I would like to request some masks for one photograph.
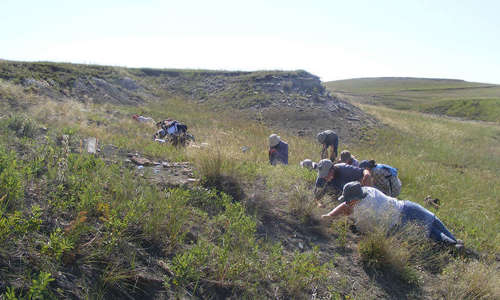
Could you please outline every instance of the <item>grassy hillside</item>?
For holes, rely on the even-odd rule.
[[[361,103],[385,106],[398,109],[418,111],[468,119],[498,122],[500,121],[500,86],[489,84],[475,83],[459,80],[437,79],[403,78],[363,78],[328,82],[325,85],[331,92]]]
[[[372,298],[489,299],[500,296],[497,255],[500,251],[500,214],[498,199],[500,127],[472,124],[374,106],[362,106],[388,126],[366,129],[357,143],[349,143],[349,149],[360,159],[373,159],[398,167],[403,185],[402,197],[422,204],[426,195],[442,199],[440,210],[432,209],[447,225],[454,234],[480,255],[459,254],[449,249],[442,249],[410,234],[387,237],[377,232],[361,235],[347,218],[329,223],[319,223],[318,216],[335,206],[325,198],[326,209],[316,208],[311,198],[316,173],[299,168],[298,162],[305,158],[318,159],[320,148],[311,136],[302,137],[285,130],[277,132],[290,144],[290,166],[270,167],[267,161],[267,137],[273,131],[261,123],[242,118],[240,109],[214,110],[212,105],[160,92],[138,105],[84,102],[70,97],[54,99],[30,87],[3,80],[0,85],[4,101],[0,102],[0,293],[6,299],[23,298],[201,298],[362,299]],[[187,124],[197,141],[192,147],[178,148],[151,142],[152,127],[131,120],[133,112],[159,119],[173,117]],[[185,163],[193,168],[198,182],[193,184],[174,184],[158,179],[165,167],[137,167],[129,162],[128,153],[137,153],[154,161]],[[96,156],[82,153],[82,139],[96,136],[101,150]],[[341,139],[341,149],[348,147]],[[242,146],[250,148],[243,153]]]
[[[332,96],[325,90],[318,77],[305,71],[261,71],[253,72],[133,68],[128,68],[48,62],[33,63],[0,61],[0,79],[36,94],[46,96],[55,100],[75,99],[83,103],[105,103],[135,105],[164,97],[188,99],[197,103],[203,103],[212,110],[221,110],[234,109],[244,113],[240,115],[252,120],[265,123],[269,126],[312,137],[318,131],[333,127],[343,139],[356,140],[364,129],[376,126],[376,121],[355,106]],[[0,89],[0,98],[8,101],[13,97]]]

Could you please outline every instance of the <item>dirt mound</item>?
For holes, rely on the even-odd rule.
[[[321,130],[330,129],[336,130],[340,137],[345,141],[359,139],[365,129],[378,125],[377,120],[351,104],[332,95],[325,89],[318,77],[304,71],[234,72],[210,72],[160,71],[154,72],[144,71],[144,76],[154,76],[159,88],[171,95],[181,95],[201,103],[207,103],[215,109],[225,110],[230,109],[236,109],[242,111],[249,117],[279,130],[287,130],[302,136],[312,136]]]

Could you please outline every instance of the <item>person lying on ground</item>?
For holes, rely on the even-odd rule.
[[[288,163],[288,144],[280,139],[280,136],[279,136],[275,134],[271,134],[269,137],[269,161],[271,165],[283,164],[287,165]]]
[[[300,166],[303,168],[307,168],[308,170],[312,170],[317,168],[317,163],[314,162],[310,159],[306,159],[300,162]]]
[[[354,156],[352,156],[350,152],[347,150],[345,150],[341,152],[340,157],[340,162],[345,163],[348,165],[353,165],[351,166],[359,167],[359,163]]]
[[[323,196],[328,193],[336,200],[342,191],[345,184],[352,181],[361,181],[363,185],[367,185],[371,182],[370,173],[360,168],[342,163],[334,165],[330,159],[323,159],[317,164],[318,175],[315,186],[314,195],[315,200],[320,207],[322,207],[322,203],[320,201]]]
[[[400,194],[402,186],[401,180],[398,177],[398,170],[391,166],[384,164],[378,164],[373,160],[364,160],[358,165],[363,169],[369,171],[373,182],[368,183],[367,185],[376,187],[385,194],[392,197],[396,197]]]
[[[329,158],[332,162],[335,161],[338,155],[338,137],[336,133],[334,131],[330,130],[326,130],[317,134],[317,139],[320,144],[322,144],[323,147],[321,151],[321,159],[324,159]],[[330,156],[328,156],[328,149],[330,146],[331,150]]]
[[[391,232],[408,224],[414,223],[424,229],[427,237],[435,241],[449,245],[453,245],[459,248],[463,248],[463,242],[455,238],[438,217],[420,205],[411,201],[402,201],[386,195],[377,189],[372,187],[362,186],[360,182],[348,182],[344,187],[342,195],[339,200],[343,202],[328,213],[321,216],[322,219],[335,218],[342,216],[346,216],[353,215],[357,222],[365,218],[371,218],[376,223],[371,225],[379,224],[386,227],[387,232]]]

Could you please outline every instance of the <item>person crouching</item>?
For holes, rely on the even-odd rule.
[[[281,137],[276,134],[271,134],[269,137],[269,163],[272,165],[283,164],[287,165],[288,163],[288,144],[280,139],[280,138]]]

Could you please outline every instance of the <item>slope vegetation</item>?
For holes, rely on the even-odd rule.
[[[322,224],[317,217],[328,210],[316,208],[311,198],[316,173],[299,168],[298,162],[307,156],[317,160],[320,148],[311,136],[301,136],[294,130],[278,132],[290,145],[290,165],[273,167],[267,163],[267,138],[271,131],[264,117],[259,123],[252,119],[252,109],[217,105],[216,95],[201,102],[168,88],[159,88],[155,80],[164,81],[163,76],[137,75],[138,70],[108,68],[110,75],[98,75],[126,97],[140,100],[128,102],[98,86],[87,87],[80,96],[73,89],[75,80],[98,67],[69,65],[75,72],[68,72],[68,81],[56,81],[59,72],[48,72],[42,77],[28,72],[34,80],[54,86],[52,80],[65,91],[32,84],[15,76],[0,81],[0,226],[0,294],[3,298],[146,299],[198,298],[209,299],[298,299],[407,298],[484,299],[498,298],[499,211],[497,198],[500,128],[481,124],[469,124],[406,112],[395,114],[393,110],[368,106],[363,107],[387,126],[366,128],[361,139],[350,143],[350,150],[360,158],[372,158],[398,167],[404,184],[403,197],[423,204],[423,198],[429,194],[442,200],[441,208],[433,210],[470,249],[462,254],[433,244],[410,232],[388,237],[377,230],[362,235],[348,218]],[[130,117],[135,112],[158,119],[173,117],[187,124],[198,141],[185,149],[152,142],[153,126],[136,122]],[[120,76],[126,76],[140,87],[132,91],[118,85]],[[98,152],[88,155],[86,144],[96,137]],[[336,204],[324,199],[329,210]],[[136,166],[137,158],[149,159]],[[9,74],[20,72],[16,66]],[[315,97],[329,97],[321,92]]]
[[[328,90],[339,97],[366,104],[381,105],[397,109],[412,110],[473,120],[500,122],[500,85],[476,83],[459,80],[412,78],[363,78],[356,79],[334,81],[325,83]]]

